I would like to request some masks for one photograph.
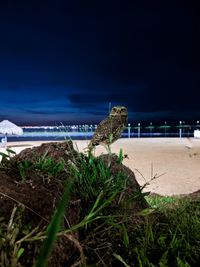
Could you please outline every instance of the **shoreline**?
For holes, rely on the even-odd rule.
[[[137,180],[141,186],[149,182],[149,185],[145,187],[144,191],[150,191],[162,195],[175,195],[188,194],[196,191],[200,189],[200,169],[199,165],[200,159],[200,139],[190,138],[165,138],[121,138],[111,145],[111,151],[114,153],[119,154],[120,148],[122,149],[124,156],[126,153],[129,157],[124,159],[123,163],[134,172]],[[38,146],[43,143],[56,142],[64,142],[62,141],[25,141],[23,142],[8,142],[8,148],[18,153],[23,150],[34,146]],[[81,152],[84,152],[84,148],[86,148],[89,141],[83,140],[73,140],[74,148]],[[98,146],[95,151],[96,157],[102,153],[107,153],[106,149],[102,146]],[[0,147],[0,152],[5,153],[5,148]]]

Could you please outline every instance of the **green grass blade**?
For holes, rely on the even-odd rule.
[[[4,156],[5,158],[9,158],[10,156],[2,152],[0,152],[0,157],[1,155],[3,159]]]
[[[18,252],[17,253],[17,258],[19,259],[21,257],[25,250],[24,248],[20,248]]]
[[[16,155],[16,152],[14,150],[7,148],[6,150],[8,153]]]
[[[121,256],[115,253],[113,253],[113,256],[118,260],[126,267],[130,267],[130,265],[129,265],[125,262]]]
[[[124,162],[123,161],[123,152],[121,148],[120,147],[119,158],[120,163]]]
[[[61,224],[62,218],[63,218],[66,207],[67,206],[69,202],[71,189],[72,185],[72,180],[69,180],[66,186],[65,192],[64,193],[62,197],[58,206],[58,208],[55,212],[53,217],[47,229],[46,234],[47,232],[47,237],[44,242],[40,253],[37,261],[35,267],[43,267],[47,266],[48,258],[51,252],[53,247],[53,243],[55,242],[57,233],[59,232]]]
[[[123,239],[125,247],[128,249],[129,245],[129,238],[127,230],[125,224],[124,226],[124,222],[122,225],[123,235]]]

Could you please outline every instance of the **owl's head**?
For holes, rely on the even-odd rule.
[[[128,112],[126,107],[122,106],[117,106],[113,107],[110,113],[110,116],[115,116],[126,117],[128,116]]]

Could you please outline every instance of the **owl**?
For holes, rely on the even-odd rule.
[[[116,106],[114,107],[113,107],[108,117],[107,117],[99,123],[95,132],[90,142],[88,147],[90,151],[96,146],[100,144],[105,144],[109,146],[112,143],[119,139],[128,121],[128,112],[126,107],[122,106]]]

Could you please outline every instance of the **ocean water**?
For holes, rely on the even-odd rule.
[[[73,129],[69,128],[60,128],[60,130],[56,127],[40,127],[36,128],[30,127],[23,128],[23,135],[19,136],[8,136],[8,142],[17,141],[42,141],[49,140],[47,141],[66,140],[70,139],[75,140],[90,140],[92,137],[96,127],[85,127],[74,127]],[[141,129],[139,134],[138,129],[130,128],[131,129],[126,128],[122,135],[122,138],[136,138],[141,137],[145,138],[152,137],[156,138],[157,137],[180,137],[180,130],[176,128],[169,131],[158,131],[158,129],[153,130]],[[182,129],[181,134],[182,137],[194,137],[194,131],[190,129]],[[0,135],[0,138],[3,138],[3,135]]]

